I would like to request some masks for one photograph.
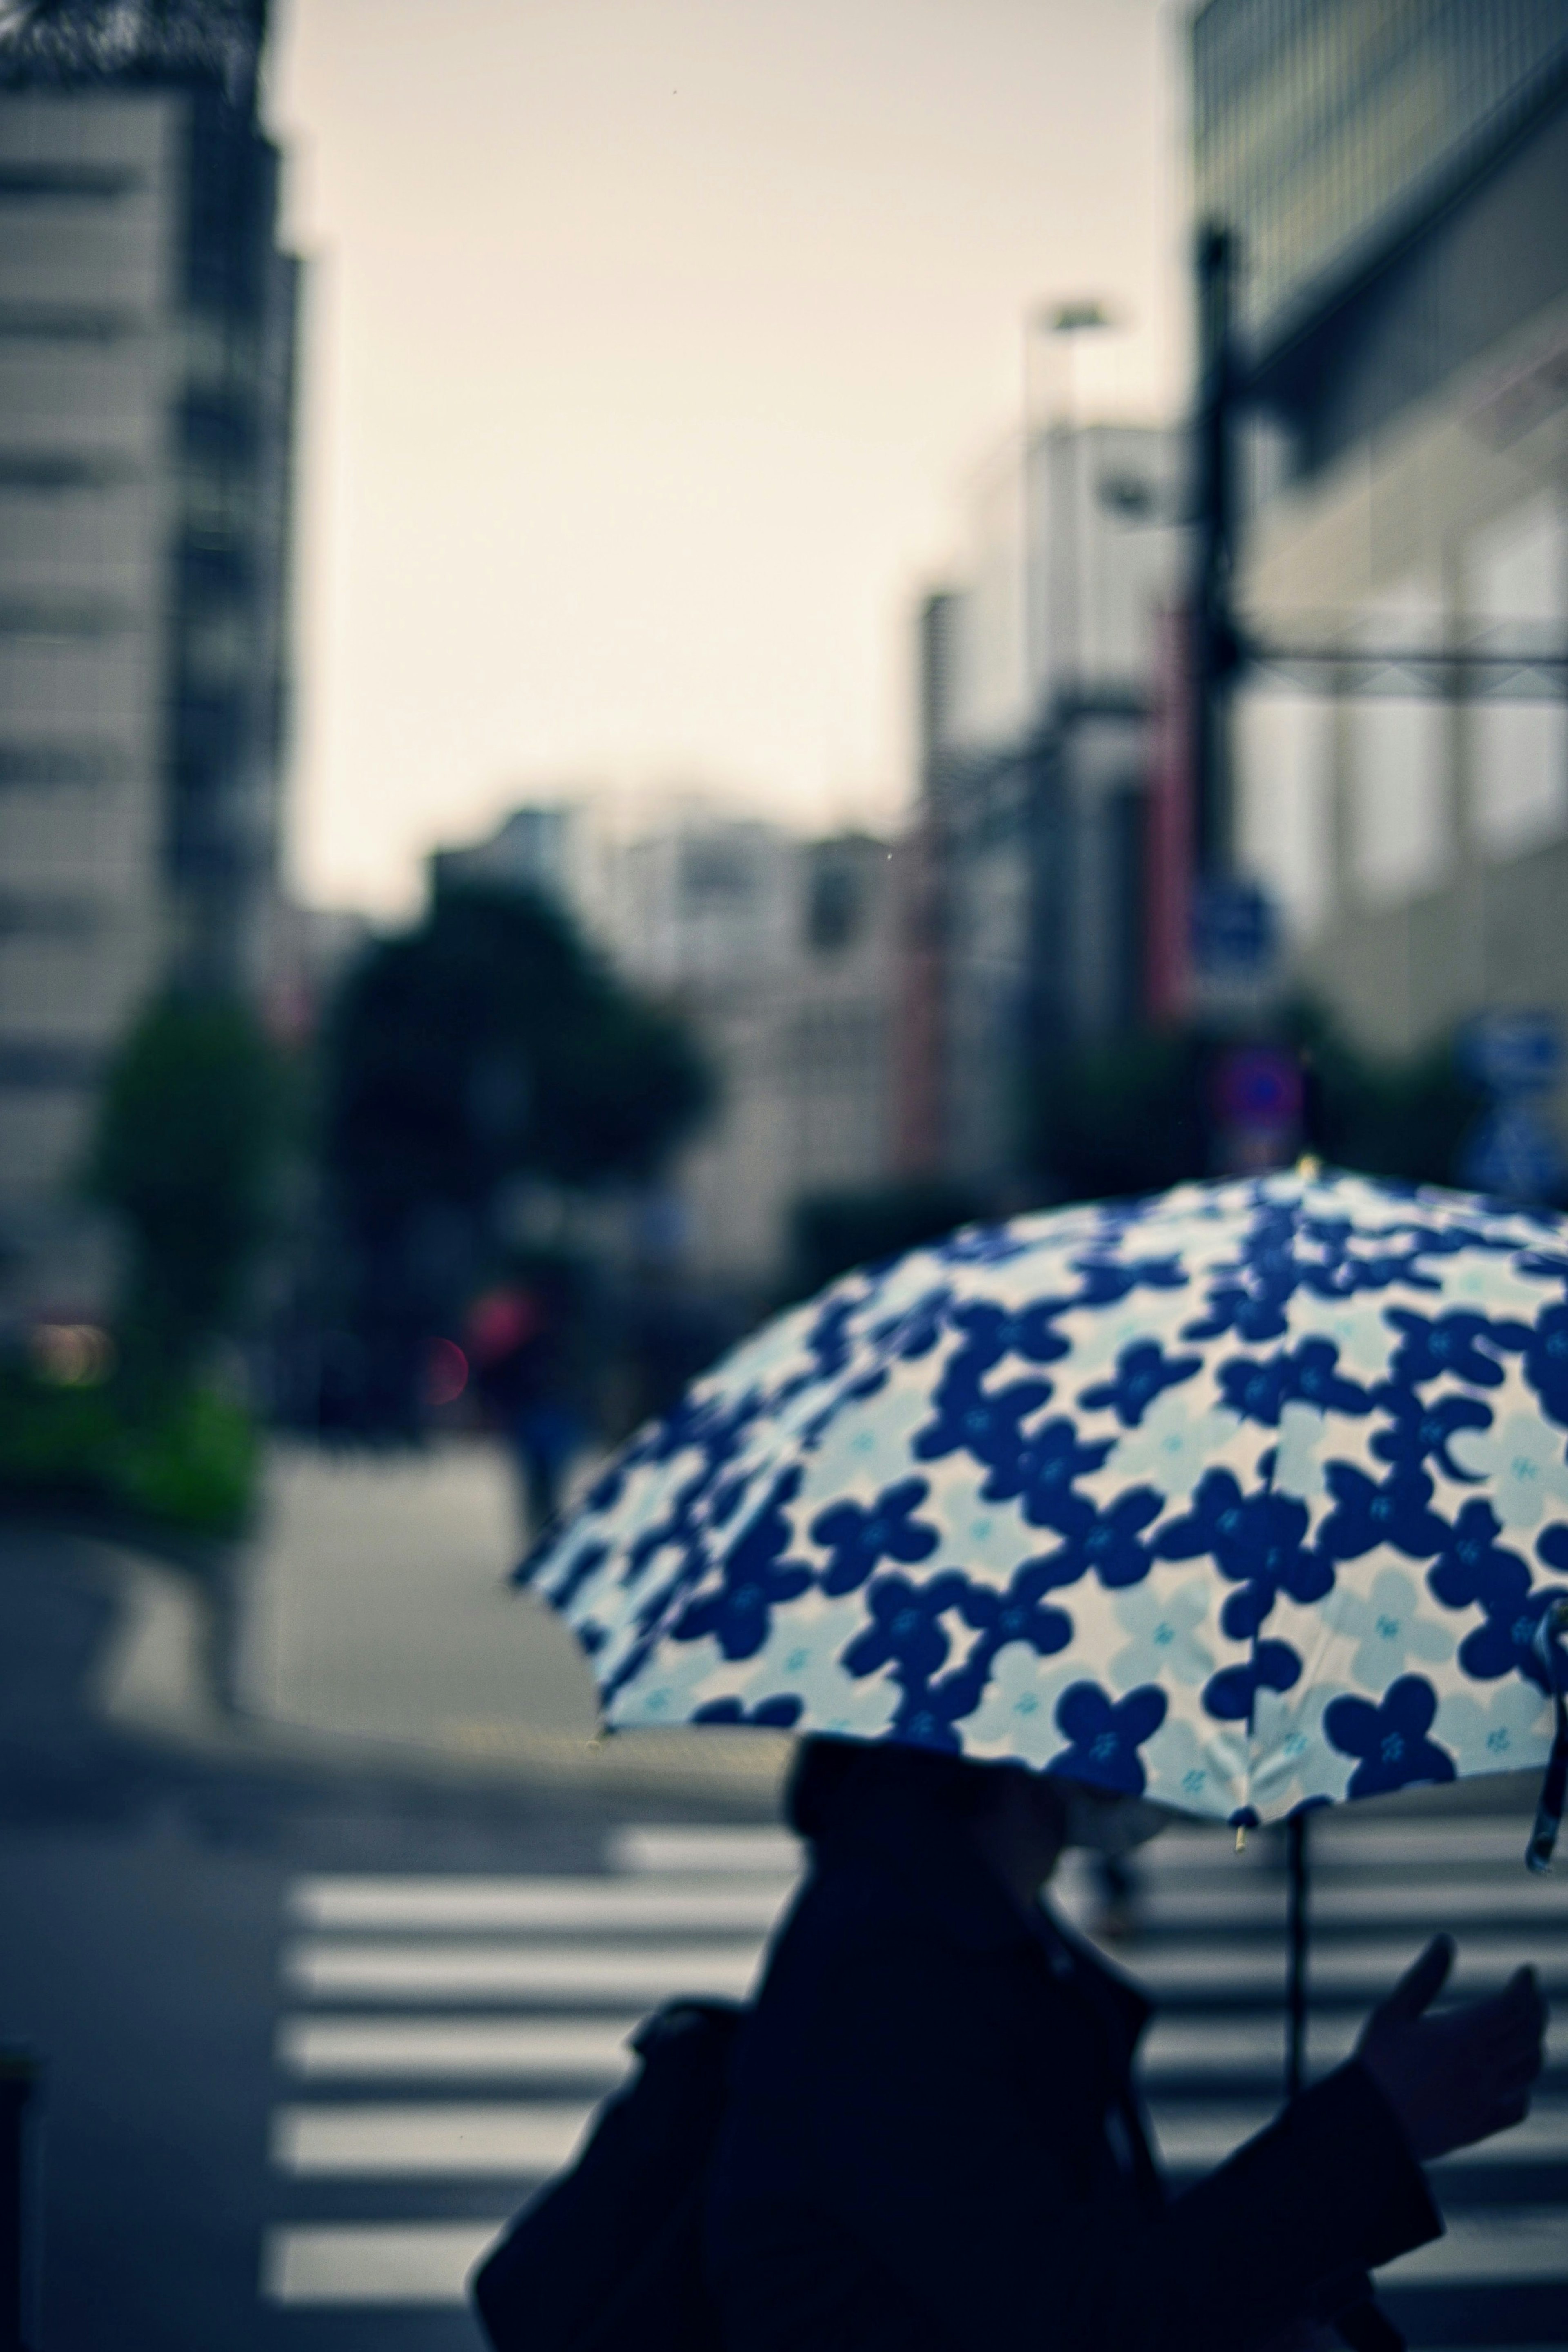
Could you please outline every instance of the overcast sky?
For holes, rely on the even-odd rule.
[[[1155,416],[1178,400],[1186,345],[1179,18],[1166,0],[276,0],[267,112],[287,150],[286,233],[310,262],[303,349],[298,580],[299,665],[290,858],[306,898],[395,911],[413,903],[429,845],[475,836],[521,799],[610,790],[625,800],[686,786],[809,825],[893,821],[910,791],[911,614],[917,593],[961,562],[966,483],[1019,418],[1023,313],[1043,299],[1096,294],[1126,325],[1081,344],[1081,409]]]

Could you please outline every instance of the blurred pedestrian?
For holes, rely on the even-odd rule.
[[[1145,2137],[1131,2072],[1148,2007],[1139,1993],[1065,1931],[1039,1898],[1065,1845],[1124,1853],[1163,1822],[1157,1810],[1009,1765],[986,1766],[900,1747],[813,1738],[802,1744],[790,1792],[791,1819],[810,1844],[811,1867],[743,2034],[707,2197],[705,2258],[727,2352],[981,2352],[1015,2344],[1072,2352],[1293,2352],[1319,2345],[1397,2343],[1371,2304],[1366,2273],[1441,2231],[1421,2166],[1521,2120],[1541,2066],[1544,2011],[1531,1972],[1521,1969],[1501,1994],[1427,2016],[1453,1956],[1439,1937],[1372,2016],[1352,2060],[1307,2091],[1216,2172],[1176,2199],[1164,2187]]]
[[[587,1435],[586,1423],[577,1401],[572,1372],[570,1299],[565,1278],[540,1276],[530,1281],[504,1284],[484,1293],[469,1308],[465,1329],[466,1350],[478,1392],[517,1462],[528,1539],[536,1542],[559,1517],[567,1475]]]

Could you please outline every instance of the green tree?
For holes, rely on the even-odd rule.
[[[327,1153],[332,1170],[366,1201],[482,1207],[507,1178],[533,1173],[569,1186],[650,1174],[707,1108],[713,1095],[710,1073],[683,1023],[622,985],[586,948],[570,922],[553,908],[524,892],[464,887],[443,890],[417,929],[372,947],[350,977],[330,1025],[325,1078]]]
[[[1203,1041],[1186,1032],[1145,1032],[1061,1058],[1025,1097],[1025,1149],[1030,1168],[1061,1199],[1082,1200],[1151,1192],[1207,1171]]]
[[[323,1152],[347,1258],[342,1278],[347,1312],[382,1364],[411,1363],[419,1331],[435,1330],[482,1268],[505,1188],[523,1177],[575,1189],[651,1176],[713,1101],[712,1074],[684,1022],[626,986],[591,951],[564,914],[527,892],[465,885],[441,890],[418,927],[371,947],[348,978],[328,1028],[322,1074]],[[404,1370],[402,1404],[392,1399],[382,1416],[392,1423],[415,1419]]]
[[[878,1262],[947,1235],[955,1227],[979,1220],[986,1214],[986,1202],[973,1189],[959,1183],[933,1180],[811,1193],[796,1202],[791,1218],[792,1248],[788,1289],[791,1297],[807,1297],[851,1268]]]
[[[128,1373],[164,1392],[191,1378],[206,1345],[234,1325],[243,1307],[246,1286],[272,1220],[278,1160],[287,1126],[286,1091],[280,1063],[254,1014],[239,1001],[193,997],[176,991],[155,1001],[138,1020],[112,1062],[99,1104],[86,1173],[87,1192],[115,1216],[128,1244],[119,1334]]]
[[[1030,1170],[1057,1198],[1087,1199],[1151,1192],[1213,1171],[1215,1148],[1213,1087],[1217,1061],[1238,1039],[1197,1029],[1137,1033],[1061,1058],[1026,1088],[1022,1124]],[[1463,1075],[1449,1041],[1404,1059],[1376,1058],[1352,1044],[1321,1008],[1304,1001],[1284,1010],[1273,1026],[1273,1042],[1292,1049],[1301,1064],[1306,1100],[1302,1143],[1332,1163],[1371,1174],[1442,1183],[1458,1181],[1462,1147],[1482,1107],[1482,1096]]]
[[[1398,1061],[1371,1056],[1353,1047],[1320,1009],[1304,1003],[1290,1010],[1281,1027],[1301,1055],[1308,1085],[1311,1146],[1330,1162],[1375,1175],[1441,1183],[1459,1182],[1463,1148],[1484,1108],[1486,1096],[1465,1074],[1450,1040],[1445,1039]]]

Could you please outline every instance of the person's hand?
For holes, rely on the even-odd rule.
[[[1455,1952],[1451,1937],[1438,1935],[1370,2017],[1357,2043],[1356,2055],[1392,2107],[1413,2154],[1422,2163],[1479,2142],[1521,2121],[1529,2110],[1531,2090],[1541,2072],[1547,2011],[1531,1968],[1520,1968],[1499,1994],[1461,2003],[1434,2017],[1424,2014],[1448,1976]]]

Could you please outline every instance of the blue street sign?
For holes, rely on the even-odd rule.
[[[1561,1148],[1531,1106],[1517,1097],[1499,1103],[1479,1123],[1465,1150],[1460,1171],[1462,1181],[1478,1191],[1512,1200],[1541,1203],[1557,1200],[1568,1175]]]
[[[1302,1102],[1302,1081],[1296,1055],[1278,1047],[1260,1045],[1231,1049],[1220,1058],[1214,1078],[1215,1101],[1224,1126],[1239,1131],[1292,1132],[1300,1123]]]
[[[1512,1096],[1542,1090],[1554,1084],[1562,1072],[1563,1045],[1560,1024],[1551,1013],[1525,1010],[1493,1010],[1477,1016],[1463,1032],[1459,1052],[1466,1069],[1481,1085],[1501,1097]]]
[[[1260,886],[1252,881],[1230,880],[1200,883],[1195,891],[1192,919],[1192,953],[1197,972],[1203,977],[1238,981],[1260,978],[1272,966],[1279,950],[1279,927],[1274,904]]]

